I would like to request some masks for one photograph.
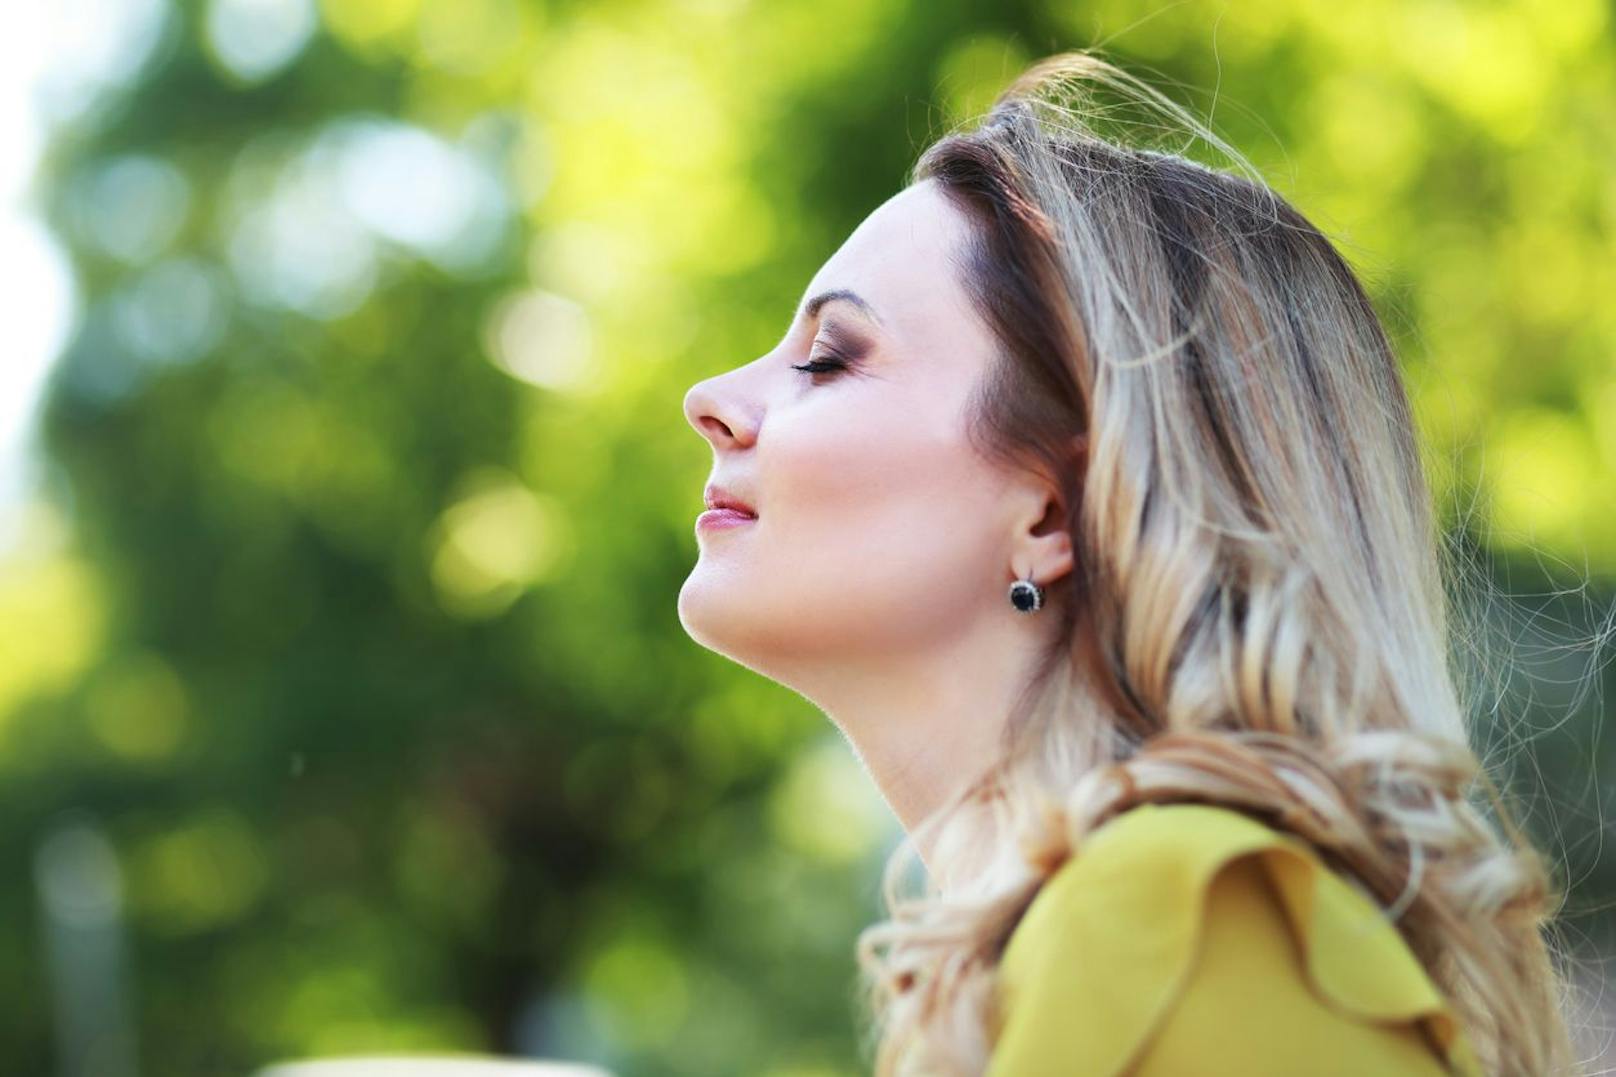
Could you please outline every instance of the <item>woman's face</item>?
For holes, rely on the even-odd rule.
[[[694,640],[813,698],[816,678],[867,663],[873,669],[929,652],[944,653],[990,619],[1018,617],[1005,596],[1013,570],[1011,536],[1033,499],[980,457],[966,441],[968,397],[986,372],[996,345],[955,277],[951,256],[966,233],[967,221],[928,180],[895,195],[865,219],[815,276],[782,342],[757,359],[693,385],[683,401],[687,420],[714,448],[712,483],[754,508],[755,520],[726,528],[697,526],[699,558],[678,595],[679,619]],[[847,363],[846,370],[811,374],[792,368],[811,361]]]

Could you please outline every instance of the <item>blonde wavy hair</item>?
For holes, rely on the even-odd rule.
[[[1076,569],[1053,585],[1047,609],[1061,629],[1005,726],[1000,759],[901,842],[881,876],[887,917],[858,936],[862,1047],[878,1074],[983,1072],[1000,1027],[996,974],[1006,940],[1042,884],[1102,822],[1142,802],[1205,802],[1233,808],[1311,843],[1328,865],[1384,907],[1451,1005],[1488,1074],[1571,1073],[1570,990],[1543,937],[1565,896],[1472,749],[1448,651],[1447,561],[1397,360],[1365,291],[1331,241],[1265,184],[1245,158],[1175,102],[1085,49],[1040,60],[1003,91],[977,127],[951,131],[921,154],[908,181],[934,180],[974,225],[955,268],[1003,349],[975,399],[971,436],[990,459],[1042,469],[1066,489]],[[1109,142],[1097,128],[1138,108],[1145,132],[1198,138],[1237,166],[1222,172],[1173,152]],[[906,900],[898,886],[918,847],[929,847],[927,893]]]

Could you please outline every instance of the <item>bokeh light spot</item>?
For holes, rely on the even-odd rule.
[[[846,863],[862,857],[883,840],[890,814],[841,737],[825,737],[793,758],[791,767],[776,788],[770,802],[770,818],[773,829],[791,847],[828,863]]]
[[[1589,491],[1596,488],[1595,446],[1574,418],[1546,408],[1526,407],[1507,414],[1488,443],[1481,475],[1489,482],[1493,500],[1494,538],[1503,546],[1517,548],[1543,543],[1577,546],[1583,543],[1582,522]]]
[[[143,153],[115,157],[72,181],[67,198],[69,221],[76,232],[101,252],[127,263],[138,264],[160,255],[174,239],[185,221],[191,199],[190,185],[180,171],[169,161]]]
[[[246,913],[261,894],[269,878],[268,868],[253,827],[233,809],[213,806],[177,826],[150,839],[136,851],[132,874],[136,881],[138,910],[159,930],[178,935],[190,934],[226,925]]]
[[[210,55],[231,75],[244,83],[256,83],[275,75],[297,58],[312,37],[317,25],[313,0],[211,0],[204,21],[204,32]]]
[[[116,664],[100,676],[90,690],[85,704],[91,728],[104,744],[117,755],[135,762],[150,762],[170,758],[183,741],[189,722],[189,698],[185,686],[173,668],[158,654],[142,651],[121,657]]]
[[[485,325],[484,350],[498,368],[528,384],[559,391],[576,391],[595,381],[597,373],[592,360],[592,332],[588,314],[580,304],[552,292],[536,289],[509,295],[492,309]]]
[[[445,510],[429,536],[431,575],[441,603],[452,612],[467,618],[490,617],[505,610],[526,588],[546,577],[561,561],[572,540],[564,509],[551,498],[533,491],[505,472],[486,472],[470,481],[471,491]]]

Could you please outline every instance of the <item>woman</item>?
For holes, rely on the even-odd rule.
[[[845,734],[909,833],[884,877],[891,920],[869,927],[858,947],[877,1031],[876,1073],[1105,1074],[1556,1074],[1572,1064],[1556,971],[1539,932],[1561,893],[1484,779],[1447,666],[1440,550],[1400,370],[1363,289],[1332,245],[1211,132],[1161,95],[1088,52],[1041,61],[1007,88],[978,129],[945,136],[918,160],[908,186],[867,218],[816,275],[784,339],[767,355],[691,388],[684,409],[717,458],[698,532],[702,556],[679,594],[680,621],[695,640],[815,701]],[[1242,167],[1243,177],[1102,139],[1084,118],[1115,113],[1102,92],[1203,139]],[[934,886],[924,900],[898,901],[895,880],[911,843]]]

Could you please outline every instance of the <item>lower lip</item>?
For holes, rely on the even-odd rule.
[[[702,512],[697,518],[696,523],[697,529],[724,529],[742,526],[756,521],[756,517],[745,514],[732,509],[713,509]]]

